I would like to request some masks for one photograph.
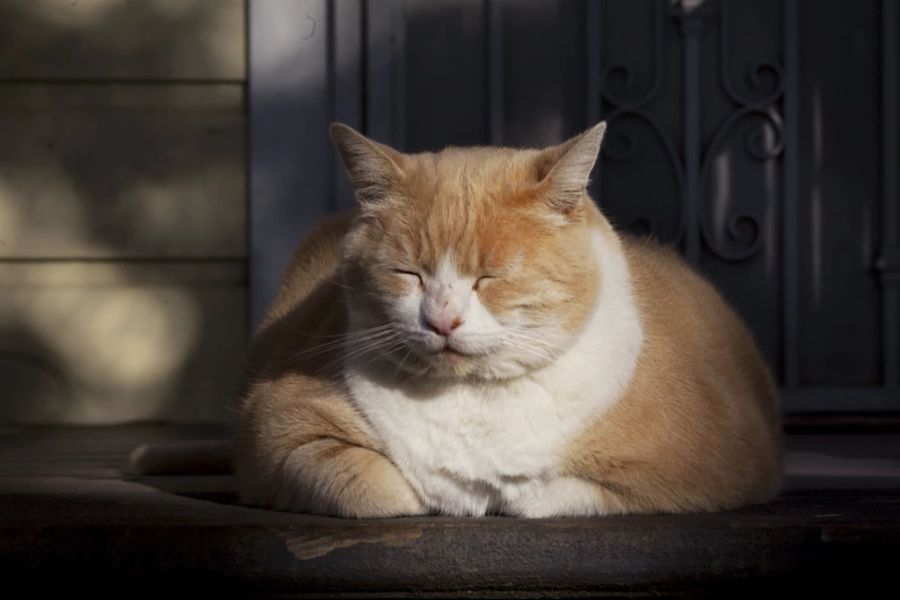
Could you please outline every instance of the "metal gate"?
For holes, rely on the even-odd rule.
[[[711,278],[748,322],[783,387],[786,407],[790,411],[900,410],[900,303],[900,218],[898,188],[898,8],[895,0],[586,0],[335,0],[263,0],[251,3],[252,272],[254,312],[259,315],[275,286],[289,248],[319,216],[350,204],[349,190],[328,146],[325,123],[338,118],[381,140],[410,151],[468,144],[542,145],[555,143],[604,118],[611,126],[593,181],[593,195],[616,226],[678,245],[689,260]]]

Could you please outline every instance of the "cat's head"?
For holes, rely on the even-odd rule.
[[[370,351],[396,365],[396,370],[443,378],[501,378],[517,376],[548,364],[568,348],[592,311],[599,289],[595,239],[598,226],[607,226],[587,195],[586,186],[606,127],[602,123],[563,144],[543,150],[479,147],[446,149],[437,153],[405,154],[371,140],[342,124],[333,124],[330,132],[352,182],[359,205],[357,219],[343,242],[341,267],[353,328],[372,334],[358,337],[371,344]]]

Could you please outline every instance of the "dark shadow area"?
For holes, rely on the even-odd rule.
[[[493,517],[477,519],[430,517],[380,520],[341,519],[254,509],[236,505],[228,477],[123,478],[122,467],[133,443],[222,438],[222,428],[144,426],[0,430],[0,572],[9,586],[28,581],[33,590],[89,587],[94,594],[160,595],[200,588],[225,596],[270,597],[274,595],[333,594],[476,597],[583,597],[587,595],[678,597],[758,597],[758,593],[873,591],[891,583],[895,549],[900,541],[900,497],[894,489],[818,489],[786,491],[773,503],[720,513],[532,520]],[[897,435],[878,449],[900,455]],[[32,477],[16,480],[8,475],[31,473]]]

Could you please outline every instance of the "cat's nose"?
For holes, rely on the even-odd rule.
[[[425,319],[427,325],[430,329],[443,336],[450,336],[463,322],[462,318],[458,316],[453,317],[429,318]]]

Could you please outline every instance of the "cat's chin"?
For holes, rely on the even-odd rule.
[[[407,378],[412,377],[425,380],[461,381],[466,380],[497,380],[512,379],[526,375],[547,365],[545,364],[531,364],[513,360],[504,360],[482,354],[469,354],[456,350],[446,349],[444,350],[406,356],[402,361],[392,360],[394,377]],[[384,373],[391,373],[390,369],[385,369]]]
[[[488,359],[483,356],[465,354],[457,350],[447,348],[437,351],[418,354],[398,365],[398,369],[403,371],[405,375],[423,378],[446,379],[466,379],[475,376],[487,366],[483,363]]]

